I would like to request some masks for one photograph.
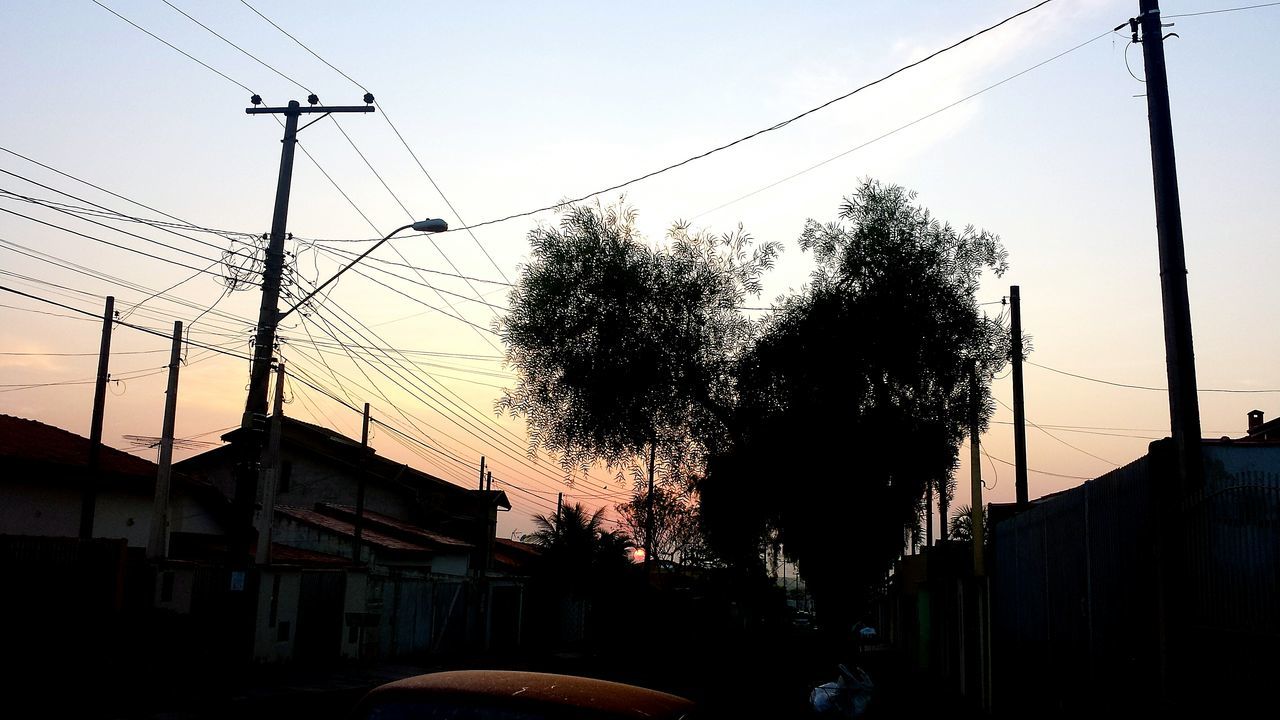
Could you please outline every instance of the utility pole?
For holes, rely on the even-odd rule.
[[[88,459],[83,487],[79,534],[80,539],[87,540],[92,538],[96,505],[96,497],[99,480],[98,474],[105,403],[106,387],[109,377],[108,371],[111,339],[114,317],[114,296],[107,296],[105,301],[99,358],[92,413]]]
[[[1029,502],[1029,495],[1027,471],[1026,430],[1023,376],[1023,354],[1022,331],[1020,308],[1020,287],[1016,285],[1010,287],[1013,398],[1014,430],[1015,476],[1015,490],[1017,507],[1024,510]]]
[[[982,491],[978,398],[979,386],[977,372],[977,364],[973,363],[970,375],[970,401],[969,414],[970,436],[971,502],[971,535],[974,559],[974,575],[980,576],[985,574],[984,561],[984,539],[983,517],[984,513]]]
[[[930,548],[933,544],[933,482],[931,479],[926,485],[926,535],[925,546]]]
[[[373,112],[373,106],[353,106],[317,107],[319,100],[314,94],[308,97],[310,107],[303,107],[296,101],[290,101],[286,107],[258,107],[262,99],[255,94],[252,99],[254,106],[246,109],[246,114],[281,114],[285,116],[281,156],[271,229],[265,260],[260,307],[255,336],[248,394],[241,426],[248,434],[236,485],[234,501],[242,534],[239,542],[233,543],[233,562],[239,565],[244,552],[252,541],[252,524],[253,502],[257,494],[258,474],[252,466],[260,451],[260,442],[255,417],[266,415],[269,378],[280,314],[278,305],[284,264],[284,249],[292,175],[299,118],[302,114],[364,112]],[[365,102],[372,103],[372,95],[365,94]]]
[[[484,490],[485,488],[486,461],[485,456],[482,456],[480,461],[479,478],[479,490]]]
[[[939,541],[945,543],[948,539],[948,514],[949,504],[947,494],[947,478],[940,478],[938,482],[939,530]]]
[[[654,498],[655,482],[656,442],[651,441],[650,448],[648,474],[648,489],[646,517],[644,571],[647,580],[651,568],[653,548],[653,538],[655,525],[654,520],[654,509],[655,505]]]
[[[563,492],[558,492],[556,512],[557,530],[562,519],[563,505]]]
[[[1130,20],[1133,42],[1139,42],[1138,32],[1140,27],[1145,70],[1158,242],[1171,425],[1172,435],[1178,452],[1182,491],[1197,490],[1202,483],[1201,433],[1191,320],[1179,196],[1160,11],[1158,0],[1139,0],[1139,16]]]
[[[486,478],[485,491],[492,491],[492,471],[490,470],[486,472]]]
[[[257,537],[257,541],[254,557],[257,564],[268,564],[271,560],[271,540],[276,498],[282,467],[281,449],[283,430],[283,403],[285,372],[284,362],[282,360],[277,363],[275,388],[272,413],[267,444],[259,464],[261,496],[258,500],[254,521]]]
[[[369,453],[370,404],[365,402],[363,412],[361,445],[362,451],[358,472],[354,527],[354,537],[352,561],[357,565],[361,563],[361,548],[366,487],[367,461]]]
[[[167,556],[169,533],[169,504],[173,443],[175,431],[176,407],[182,344],[182,321],[174,321],[172,344],[161,439],[159,450],[159,462],[154,497],[153,511],[147,555],[151,559],[161,559]]]

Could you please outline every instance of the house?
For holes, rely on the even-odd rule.
[[[0,535],[74,538],[78,536],[83,488],[88,480],[89,439],[63,429],[32,420],[0,414]],[[156,463],[104,445],[100,450],[93,537],[126,540],[128,548],[145,548],[149,540],[157,472]],[[228,518],[229,505],[218,489],[177,472],[173,480],[170,497],[170,531],[177,538],[209,540],[223,536]]]
[[[508,595],[523,592],[517,580],[503,580],[494,572],[497,513],[511,508],[505,492],[464,488],[385,457],[332,430],[284,416],[281,420],[280,466],[269,527],[267,562],[257,567],[258,621],[253,655],[257,661],[367,659],[445,652],[487,644],[491,634],[493,597],[502,594],[501,608],[521,606]],[[178,462],[177,469],[216,488],[228,502],[234,495],[239,440],[244,431],[238,429],[222,436],[229,444]],[[357,544],[355,501],[362,478],[365,499]]]
[[[468,547],[465,567],[448,564],[450,574],[479,573],[491,556],[498,512],[512,508],[504,492],[464,488],[366,449],[358,441],[313,424],[287,417],[282,421],[281,463],[274,504],[277,509],[272,523],[293,538],[309,537],[304,547],[352,557],[353,533],[337,532],[338,508],[354,506],[362,475],[365,482],[364,509],[367,517],[414,527],[420,532],[433,533],[459,541]],[[235,494],[236,442],[245,431],[237,429],[221,437],[230,444],[194,456],[174,465],[176,469],[218,488],[229,501]],[[317,527],[318,517],[299,518],[324,505],[327,527]],[[299,529],[309,521],[312,529],[329,531],[308,535]],[[384,548],[380,558],[393,557],[390,548]],[[351,525],[352,509],[346,522]],[[373,551],[366,541],[366,550]]]

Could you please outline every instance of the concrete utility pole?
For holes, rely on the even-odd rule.
[[[354,527],[354,536],[352,560],[354,564],[361,564],[361,547],[366,486],[367,462],[369,451],[370,404],[365,402],[363,410],[362,435],[361,441],[362,455],[358,472]]]
[[[167,557],[169,533],[169,507],[173,444],[175,431],[176,407],[182,344],[182,321],[175,321],[174,325],[162,430],[162,435],[159,448],[159,462],[154,496],[153,511],[147,555],[151,560]]]
[[[978,576],[985,574],[984,559],[984,534],[983,521],[984,513],[982,491],[978,396],[979,387],[976,362],[970,372],[970,402],[969,415],[970,437],[971,503],[971,532],[974,560],[974,574]]]
[[[479,478],[479,490],[485,490],[486,459],[485,456],[482,456],[480,461]]]
[[[1015,285],[1010,288],[1013,400],[1015,469],[1015,486],[1016,502],[1019,509],[1025,508],[1029,502],[1029,494],[1027,472],[1026,431],[1023,377],[1023,354],[1022,331],[1020,308],[1020,287]]]
[[[933,510],[932,506],[933,500],[933,482],[931,479],[926,486],[926,531],[925,547],[931,547],[933,544]]]
[[[648,490],[645,526],[645,544],[644,571],[647,579],[651,568],[653,549],[653,539],[655,526],[654,517],[655,500],[654,496],[655,484],[656,442],[651,442],[650,447],[648,475]]]
[[[563,507],[563,492],[558,492],[556,512],[556,516],[557,526],[559,525],[562,519]]]
[[[947,494],[947,479],[943,478],[939,480],[938,495],[939,517],[939,541],[945,543],[948,539],[949,530],[948,526],[949,518],[948,514],[949,504]]]
[[[286,107],[258,107],[262,99],[255,94],[252,99],[254,106],[246,109],[246,114],[283,114],[285,118],[281,157],[271,230],[265,260],[259,316],[256,329],[249,387],[241,428],[249,433],[236,485],[234,501],[242,534],[239,542],[233,543],[233,557],[238,558],[251,542],[253,505],[257,492],[258,472],[251,466],[260,453],[260,441],[254,419],[267,413],[269,375],[275,347],[277,326],[280,318],[279,301],[284,262],[284,249],[298,124],[301,114],[329,113],[374,112],[372,105],[360,106],[316,107],[319,101],[315,94],[308,97],[310,107],[303,107],[296,101],[290,101]],[[366,103],[372,103],[372,95],[365,94]]]
[[[114,317],[114,296],[106,296],[99,357],[92,413],[88,459],[82,493],[82,500],[79,531],[79,538],[83,540],[91,539],[93,535],[94,518],[96,510],[96,496],[100,478],[98,477],[105,402],[106,387],[109,377],[108,371],[111,340]]]
[[[1178,453],[1182,490],[1196,490],[1202,485],[1201,430],[1184,246],[1160,11],[1158,0],[1139,0],[1139,17],[1129,20],[1134,42],[1139,42],[1139,28],[1144,57],[1159,255],[1166,356],[1172,434]]]
[[[261,496],[258,500],[254,520],[257,536],[255,555],[255,562],[259,564],[267,564],[271,562],[271,553],[272,531],[277,491],[282,470],[281,450],[283,430],[283,404],[285,373],[284,363],[282,359],[277,366],[273,407],[267,444],[260,462],[260,482]]]

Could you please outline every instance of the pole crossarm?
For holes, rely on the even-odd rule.
[[[375,108],[371,106],[300,106],[272,107],[251,107],[245,109],[246,114],[301,114],[324,113],[364,113],[375,112]]]

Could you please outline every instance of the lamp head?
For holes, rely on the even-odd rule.
[[[433,233],[444,232],[448,230],[448,225],[445,220],[436,218],[437,219],[427,219],[418,221],[412,224],[412,229],[418,232]]]

